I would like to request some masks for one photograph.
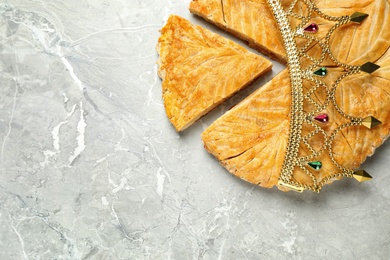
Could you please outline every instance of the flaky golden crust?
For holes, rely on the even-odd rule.
[[[242,1],[232,0],[193,0],[190,4],[189,10],[193,13],[229,32],[244,41],[248,42],[249,46],[261,52],[282,63],[286,64],[286,56],[281,37],[277,28],[277,25],[269,8],[266,0],[246,0]]]
[[[192,25],[187,19],[172,15],[168,20],[166,24],[162,29],[157,48],[160,57],[158,61],[159,67],[158,74],[162,78],[163,96],[167,116],[178,131],[182,131],[227,98],[249,84],[258,77],[271,69],[272,63],[262,57],[250,52],[232,41],[211,32],[199,26]]]
[[[277,182],[282,166],[287,145],[289,126],[289,120],[288,115],[290,111],[291,96],[284,93],[290,93],[290,82],[288,76],[288,72],[284,71],[260,89],[259,89],[216,121],[203,132],[202,137],[206,149],[211,153],[233,174],[249,182],[265,187],[273,187]]]

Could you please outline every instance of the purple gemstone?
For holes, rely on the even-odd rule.
[[[324,113],[325,114],[320,114],[313,118],[319,122],[323,123],[327,123],[329,120],[329,119],[328,115]]]
[[[317,33],[319,28],[318,29],[318,25],[315,23],[313,23],[309,25],[304,28],[304,31],[308,33]]]

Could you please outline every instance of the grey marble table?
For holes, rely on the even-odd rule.
[[[325,188],[321,194],[305,193],[283,193],[273,189],[261,189],[234,178],[210,155],[204,150],[200,137],[201,132],[232,105],[263,84],[283,68],[276,63],[273,71],[199,121],[185,132],[178,134],[167,120],[161,98],[161,82],[157,75],[155,46],[162,26],[170,13],[178,14],[225,36],[231,37],[190,14],[187,9],[190,0],[122,0],[54,1],[36,0],[0,0],[0,63],[1,75],[0,102],[0,259],[390,259],[390,146],[386,142],[363,167],[375,177],[372,182],[360,184],[352,180],[343,180]]]

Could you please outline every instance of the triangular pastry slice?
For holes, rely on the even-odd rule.
[[[193,0],[190,4],[189,11],[199,16],[245,41],[253,48],[285,64],[286,62],[286,56],[281,37],[277,28],[277,25],[269,8],[266,0]]]
[[[234,42],[198,26],[191,24],[188,20],[172,14],[161,31],[161,36],[158,41],[157,50],[160,56],[158,62],[159,66],[158,73],[162,80],[163,98],[167,116],[178,132],[182,131],[226,99],[252,82],[258,77],[272,68],[272,63],[266,59],[247,50]]]

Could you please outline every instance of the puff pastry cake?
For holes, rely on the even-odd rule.
[[[249,45],[288,65],[286,69],[264,86],[256,91],[216,121],[203,132],[202,137],[205,148],[218,159],[227,170],[236,176],[254,184],[269,188],[276,186],[283,191],[293,190],[297,191],[310,190],[319,192],[324,185],[345,177],[354,178],[361,182],[372,177],[358,167],[388,138],[390,131],[390,32],[385,25],[390,23],[390,0],[339,1],[333,0],[247,0],[237,1],[193,0],[190,5],[191,12],[247,41]]]

